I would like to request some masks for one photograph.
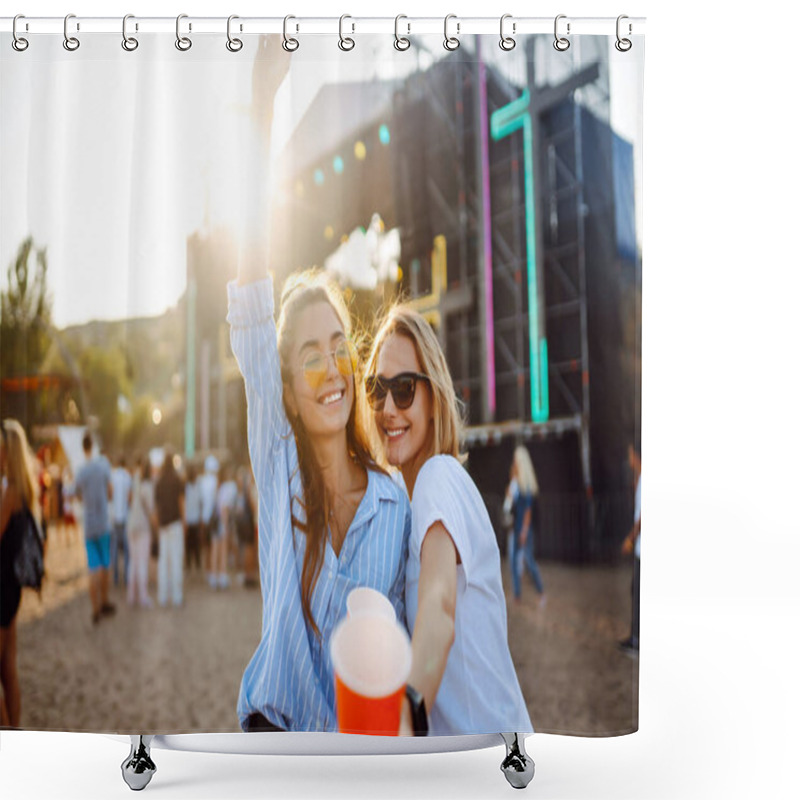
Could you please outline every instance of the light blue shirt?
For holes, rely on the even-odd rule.
[[[111,469],[108,461],[103,455],[96,455],[86,462],[76,471],[75,486],[83,505],[84,517],[84,534],[86,539],[91,540],[97,539],[110,532],[108,489],[111,478]]]
[[[389,597],[400,620],[405,620],[404,587],[411,518],[408,497],[387,475],[369,470],[367,488],[337,557],[329,541],[322,566],[311,600],[312,614],[322,636],[318,638],[304,618],[301,605],[301,580],[305,543],[304,533],[292,530],[292,515],[303,521],[302,490],[295,439],[284,410],[271,279],[243,286],[227,285],[232,348],[246,384],[249,453],[259,495],[259,561],[263,602],[261,640],[243,675],[237,709],[242,725],[251,712],[261,712],[271,723],[290,731],[333,731],[337,729],[333,670],[328,647],[332,630],[346,615],[346,598],[352,588],[368,585]]]

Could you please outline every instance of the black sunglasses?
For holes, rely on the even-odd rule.
[[[366,396],[371,407],[375,410],[382,410],[388,393],[391,392],[394,404],[399,410],[406,410],[414,403],[416,384],[419,380],[430,382],[429,376],[414,372],[403,372],[391,378],[373,375],[367,377],[365,381]]]

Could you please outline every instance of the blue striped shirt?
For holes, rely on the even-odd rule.
[[[411,518],[408,497],[386,474],[368,470],[368,486],[337,556],[328,540],[323,565],[311,598],[312,614],[322,636],[318,638],[305,620],[301,605],[301,580],[305,543],[303,532],[293,532],[292,515],[303,521],[302,490],[295,439],[284,411],[271,278],[244,286],[229,283],[228,294],[232,349],[244,378],[247,401],[248,446],[259,495],[259,560],[263,602],[261,640],[243,675],[237,709],[242,725],[251,712],[259,712],[275,725],[290,731],[333,731],[337,730],[333,671],[328,646],[333,629],[346,614],[346,596],[356,586],[369,586],[389,596],[400,620],[405,620],[404,587]]]

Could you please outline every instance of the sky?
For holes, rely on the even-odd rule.
[[[63,50],[60,36],[38,36],[26,54],[3,53],[0,90],[4,112],[0,121],[0,286],[6,286],[6,270],[24,236],[32,234],[37,244],[47,246],[54,321],[58,328],[87,321],[159,314],[178,300],[185,287],[186,238],[194,231],[223,224],[235,230],[242,215],[243,182],[248,180],[247,154],[253,42],[240,53],[232,56],[215,39],[197,39],[190,52],[177,52],[172,34],[149,34],[136,53],[123,52],[116,36],[96,35],[74,54]],[[387,37],[363,37],[358,48],[344,58],[323,36],[307,42],[292,56],[292,69],[279,94],[273,132],[273,155],[275,159],[324,81],[387,78],[431,61],[431,57],[397,54]],[[626,139],[637,140],[641,116],[637,86],[642,71],[628,68],[612,72],[612,112],[615,126]],[[505,58],[510,74],[519,71],[521,48]],[[444,53],[438,36],[427,42],[437,58]],[[497,62],[495,40],[492,36],[491,60]]]

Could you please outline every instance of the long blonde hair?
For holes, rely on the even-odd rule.
[[[41,520],[41,511],[39,503],[33,460],[28,444],[25,432],[19,422],[13,419],[7,419],[2,422],[3,430],[3,445],[6,450],[7,476],[9,486],[14,486],[19,493],[24,506],[32,512],[37,520]]]
[[[534,468],[528,450],[523,445],[519,445],[515,448],[514,455],[514,462],[517,482],[521,494],[527,494],[538,495],[539,489]]]
[[[348,339],[353,340],[351,315],[340,289],[325,273],[319,270],[307,270],[290,276],[284,284],[277,330],[277,343],[284,386],[284,407],[293,431],[297,447],[299,468],[304,497],[298,498],[305,511],[305,523],[292,515],[293,526],[305,534],[306,542],[301,579],[301,604],[304,616],[316,635],[321,635],[311,610],[311,598],[324,561],[331,499],[327,495],[319,466],[307,432],[299,415],[293,414],[286,402],[286,392],[291,380],[289,362],[297,337],[296,322],[301,312],[313,303],[324,302],[329,304],[338,318]],[[354,402],[346,424],[346,438],[348,451],[352,459],[364,469],[383,471],[374,458],[370,448],[363,407],[359,401],[363,379],[355,363],[353,376]]]
[[[396,334],[407,338],[414,346],[421,373],[429,378],[432,397],[433,435],[431,456],[445,454],[453,456],[463,465],[468,457],[460,450],[463,439],[464,419],[462,406],[456,395],[453,383],[445,357],[434,331],[422,315],[408,305],[396,304],[388,309],[375,336],[365,371],[368,376],[374,374],[380,352],[389,337]],[[370,435],[375,450],[379,454],[379,463],[388,466],[373,415],[367,414],[370,421]]]

